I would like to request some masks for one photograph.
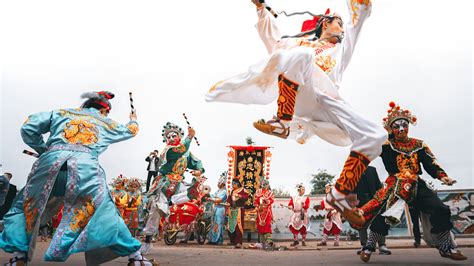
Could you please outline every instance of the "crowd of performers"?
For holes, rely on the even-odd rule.
[[[138,178],[126,178],[121,175],[112,181],[112,186],[111,195],[120,214],[133,236],[136,236],[139,229],[139,212],[141,211],[140,207],[142,206],[142,181]]]
[[[272,119],[253,122],[254,127],[264,133],[285,139],[292,138],[302,144],[315,135],[332,144],[340,146],[350,146],[350,151],[341,173],[334,185],[328,186],[326,199],[318,205],[327,212],[321,245],[327,245],[328,236],[333,234],[337,246],[341,229],[341,217],[362,231],[369,226],[369,233],[360,254],[361,260],[368,262],[378,243],[381,250],[389,226],[399,222],[403,209],[408,205],[429,216],[430,229],[423,234],[430,234],[441,256],[457,260],[467,259],[457,248],[450,231],[453,226],[450,219],[450,211],[420,177],[423,168],[429,175],[447,185],[452,185],[455,181],[448,177],[425,142],[408,136],[409,124],[416,124],[416,116],[392,102],[382,126],[361,116],[339,93],[342,77],[349,64],[363,25],[371,12],[371,0],[347,0],[350,20],[344,24],[340,15],[328,11],[304,23],[300,34],[282,37],[273,14],[259,0],[251,0],[257,8],[259,34],[269,54],[265,60],[249,68],[248,72],[224,80],[213,86],[206,96],[207,101],[237,102],[247,104],[268,104],[277,99],[277,113]],[[110,145],[135,137],[138,132],[137,116],[133,108],[128,123],[121,125],[108,117],[114,93],[103,91],[84,94],[85,102],[78,108],[61,109],[30,115],[21,128],[21,136],[24,142],[38,153],[38,158],[33,165],[26,184],[21,190],[3,220],[4,228],[0,236],[0,248],[14,255],[7,265],[25,265],[32,257],[40,226],[54,217],[62,206],[62,217],[44,255],[45,261],[66,261],[72,253],[84,252],[87,264],[96,265],[121,256],[128,256],[130,265],[152,265],[156,263],[144,257],[150,250],[153,236],[158,234],[161,220],[170,215],[170,206],[196,201],[210,201],[214,206],[208,240],[214,244],[222,244],[227,229],[232,246],[241,247],[245,212],[244,203],[250,197],[239,179],[233,179],[231,191],[227,194],[224,178],[219,179],[218,189],[212,196],[203,196],[202,187],[204,169],[201,161],[189,151],[196,132],[189,126],[187,134],[177,125],[168,122],[163,128],[162,135],[166,146],[159,152],[154,152],[146,159],[149,163],[145,204],[140,193],[141,183],[136,179],[117,178],[110,194],[105,174],[97,159]],[[257,212],[257,227],[260,239],[265,246],[274,246],[271,230],[273,195],[266,180],[261,180],[262,187],[255,193],[254,202]],[[298,193],[287,205],[294,212],[288,225],[294,236],[293,246],[299,245],[298,238],[301,234],[302,245],[306,245],[309,201],[303,186],[298,186]],[[370,162],[380,156],[389,175],[384,184],[368,193],[362,191],[369,189],[365,176]],[[147,216],[142,232],[145,236],[144,245],[136,237],[139,205],[147,205]],[[361,205],[352,194],[358,191],[369,197]],[[189,184],[183,180],[186,170],[194,176]],[[50,135],[45,142],[42,134]]]

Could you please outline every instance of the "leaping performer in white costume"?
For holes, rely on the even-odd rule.
[[[368,120],[355,111],[340,95],[338,91],[342,76],[350,61],[361,29],[371,10],[370,0],[347,0],[351,19],[344,25],[340,16],[327,10],[324,15],[313,16],[312,20],[304,21],[301,34],[290,37],[282,37],[275,20],[276,12],[270,11],[263,1],[251,0],[257,7],[258,22],[257,26],[258,32],[269,53],[266,59],[250,67],[248,71],[219,82],[212,87],[206,96],[206,101],[230,102],[248,104],[270,104],[277,98],[278,114],[268,121],[260,120],[253,124],[259,131],[285,139],[292,138],[302,144],[315,134],[328,142],[338,146],[351,146],[349,155],[340,176],[331,192],[327,197],[328,204],[333,205],[351,223],[362,224],[365,220],[352,206],[347,196],[354,190],[367,166],[371,161],[380,155],[382,145],[387,139],[387,133],[379,124]]]

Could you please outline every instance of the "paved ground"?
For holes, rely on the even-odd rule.
[[[208,245],[188,244],[184,245],[166,246],[161,243],[155,245],[148,257],[157,259],[161,265],[257,265],[312,265],[317,264],[340,265],[365,265],[355,253],[359,243],[342,242],[340,247],[335,247],[331,245],[326,248],[318,248],[315,242],[309,242],[307,247],[288,250],[267,252],[259,250],[243,249],[234,249],[229,246],[223,246],[217,247]],[[457,262],[440,257],[435,249],[424,247],[416,249],[411,247],[411,240],[399,240],[389,239],[388,244],[392,248],[393,256],[373,254],[370,265],[452,265],[455,264],[474,265],[474,239],[457,239],[463,251],[470,259],[466,261]],[[48,243],[38,242],[37,249],[31,265],[84,265],[83,254],[76,254],[70,257],[66,263],[47,263],[43,261],[42,256],[47,247]],[[104,265],[127,265],[127,258],[120,258]],[[5,262],[9,255],[0,251],[0,263]],[[288,246],[290,242],[277,242],[282,246]]]

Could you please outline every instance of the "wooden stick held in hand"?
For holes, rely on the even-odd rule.
[[[132,92],[129,92],[129,96],[131,109],[131,113],[133,114],[135,113],[135,109],[133,103],[133,101]]]
[[[39,158],[39,154],[36,153],[31,151],[25,150],[23,150],[23,153],[34,157]]]
[[[192,127],[191,126],[186,115],[184,114],[186,113],[183,113],[183,117],[184,117],[186,122],[188,126],[188,127]],[[194,138],[196,142],[197,145],[200,146],[200,144],[197,138],[196,137],[195,135]]]

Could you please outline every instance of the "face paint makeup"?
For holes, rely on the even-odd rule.
[[[179,136],[180,135],[175,132],[171,132],[166,136],[167,140],[167,144],[170,145],[177,145],[179,144],[181,140]]]
[[[399,120],[394,121],[391,126],[392,131],[396,139],[401,139],[407,137],[408,134],[409,122],[403,119],[399,119]]]

